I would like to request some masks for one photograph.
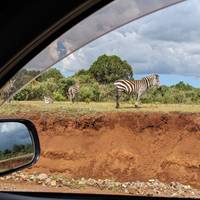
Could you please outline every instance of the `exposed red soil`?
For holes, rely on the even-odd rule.
[[[154,178],[167,183],[175,181],[185,184],[189,184],[200,189],[200,114],[168,113],[169,114],[159,113],[108,113],[85,116],[76,118],[62,115],[45,113],[41,114],[20,114],[16,117],[24,117],[33,121],[36,125],[40,137],[42,152],[40,160],[35,166],[25,171],[32,172],[43,172],[49,174],[63,174],[69,177],[78,178],[82,177],[89,178],[114,179],[120,181],[146,181],[149,179]]]

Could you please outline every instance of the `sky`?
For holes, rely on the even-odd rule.
[[[30,144],[32,143],[32,139],[31,138],[28,130],[25,126],[24,124],[17,122],[1,122],[0,125],[0,150],[11,149],[12,149],[13,145],[16,144]]]
[[[105,35],[90,43],[64,59],[55,65],[65,76],[71,75],[81,69],[88,69],[93,62],[102,54],[113,55],[118,55],[123,60],[125,60],[132,66],[135,79],[139,79],[148,74],[156,73],[160,75],[161,84],[170,85],[183,81],[196,87],[200,87],[200,28],[199,24],[200,14],[200,0],[189,0],[159,11],[134,21]],[[58,47],[60,51],[65,51],[65,44],[59,41]]]

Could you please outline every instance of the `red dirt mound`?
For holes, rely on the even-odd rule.
[[[26,170],[33,172],[55,173],[57,174],[61,173],[74,178],[86,177],[87,178],[104,178],[113,179],[121,181],[147,181],[148,179],[155,178],[161,181],[166,182],[176,181],[185,184],[190,184],[200,189],[200,114],[168,113],[169,114],[159,113],[108,113],[79,117],[78,118],[61,115],[45,114],[31,114],[23,116],[30,119],[35,122],[38,130],[41,143],[42,151],[41,159],[32,169]]]

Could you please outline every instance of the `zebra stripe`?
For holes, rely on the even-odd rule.
[[[10,98],[9,100],[8,99],[12,94],[14,90],[15,86],[14,88],[14,84],[16,80],[9,80],[2,88],[0,91],[0,93],[1,99],[2,97],[5,102],[7,99],[8,101],[9,102],[10,102]]]
[[[80,86],[77,84],[70,86],[68,90],[68,94],[70,101],[74,102],[75,98],[80,91]]]
[[[119,102],[120,94],[121,92],[125,92],[130,95],[132,94],[136,94],[137,97],[135,106],[138,107],[138,105],[141,95],[142,95],[150,88],[154,86],[158,86],[158,88],[160,84],[159,77],[156,73],[155,75],[151,75],[144,77],[140,80],[121,80],[115,81],[114,86],[115,86],[116,94],[116,108],[119,108]]]

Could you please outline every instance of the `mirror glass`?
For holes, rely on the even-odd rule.
[[[28,129],[23,123],[17,122],[0,122],[0,173],[9,171],[10,170],[23,166],[30,163],[34,157],[34,147],[32,137]]]

